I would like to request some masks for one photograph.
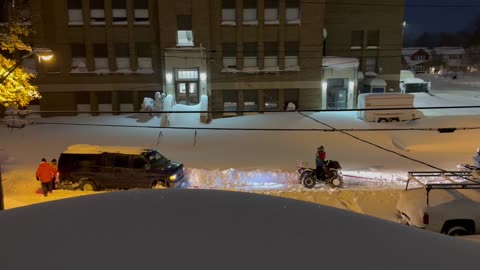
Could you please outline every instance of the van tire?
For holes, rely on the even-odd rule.
[[[382,123],[387,123],[388,122],[386,118],[379,118],[377,122]]]
[[[94,181],[90,180],[84,180],[83,182],[82,180],[81,189],[83,191],[97,191],[97,187]]]
[[[152,185],[152,189],[162,189],[166,188],[166,185],[164,181],[158,180],[160,181],[155,181]]]

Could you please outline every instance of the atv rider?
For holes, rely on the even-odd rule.
[[[316,176],[319,180],[323,179],[325,175],[324,170],[324,165],[326,157],[326,153],[323,146],[321,146],[317,148],[316,159]]]

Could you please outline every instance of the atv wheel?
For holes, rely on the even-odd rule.
[[[343,179],[342,177],[337,175],[337,176],[333,178],[330,180],[328,185],[332,188],[342,188],[343,186]]]
[[[311,189],[315,186],[316,182],[316,177],[310,173],[303,178],[302,183],[305,188]]]

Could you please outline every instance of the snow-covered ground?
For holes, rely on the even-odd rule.
[[[30,117],[37,123],[20,130],[0,129],[3,163],[2,161],[6,207],[11,208],[52,200],[88,194],[84,192],[58,191],[46,198],[35,193],[38,185],[34,177],[35,169],[42,157],[49,159],[55,158],[71,144],[90,144],[155,147],[171,159],[184,163],[189,177],[188,184],[192,187],[246,191],[275,195],[320,203],[396,221],[395,204],[399,193],[404,187],[408,171],[429,170],[433,167],[448,170],[455,170],[458,163],[470,163],[473,152],[480,143],[473,138],[478,138],[480,130],[460,130],[453,133],[439,133],[435,131],[396,130],[380,131],[353,131],[349,134],[382,147],[381,149],[341,133],[328,131],[265,131],[205,130],[205,128],[294,129],[328,129],[329,127],[314,121],[309,117],[339,129],[403,128],[479,127],[480,109],[424,110],[425,117],[414,121],[399,123],[367,123],[356,118],[356,112],[324,113],[310,113],[306,116],[295,112],[275,113],[218,119],[209,124],[200,124],[198,114],[178,114],[171,118],[172,127],[193,127],[197,130],[171,129],[159,129],[160,119],[141,114],[113,116],[112,115],[40,118]],[[338,160],[342,165],[346,184],[343,190],[333,190],[320,186],[312,190],[305,189],[298,184],[295,171],[297,161],[314,163],[315,148],[320,145],[325,145],[328,159]],[[463,81],[432,77],[434,95],[416,94],[415,105],[419,107],[478,105],[480,90],[471,88],[464,89]],[[175,110],[198,110],[198,108],[176,105]],[[448,84],[450,92],[439,86],[438,92],[434,87]]]

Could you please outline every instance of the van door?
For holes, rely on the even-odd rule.
[[[146,169],[146,165],[148,165],[148,163],[146,159],[142,156],[137,156],[134,155],[130,156],[130,164],[131,184],[130,182],[131,187],[144,188],[151,188],[152,184],[154,180],[152,174]]]
[[[128,163],[128,155],[116,154],[104,154],[103,159],[103,164],[101,172],[98,177],[98,184],[107,188],[126,188],[128,181],[127,181],[130,177]]]

